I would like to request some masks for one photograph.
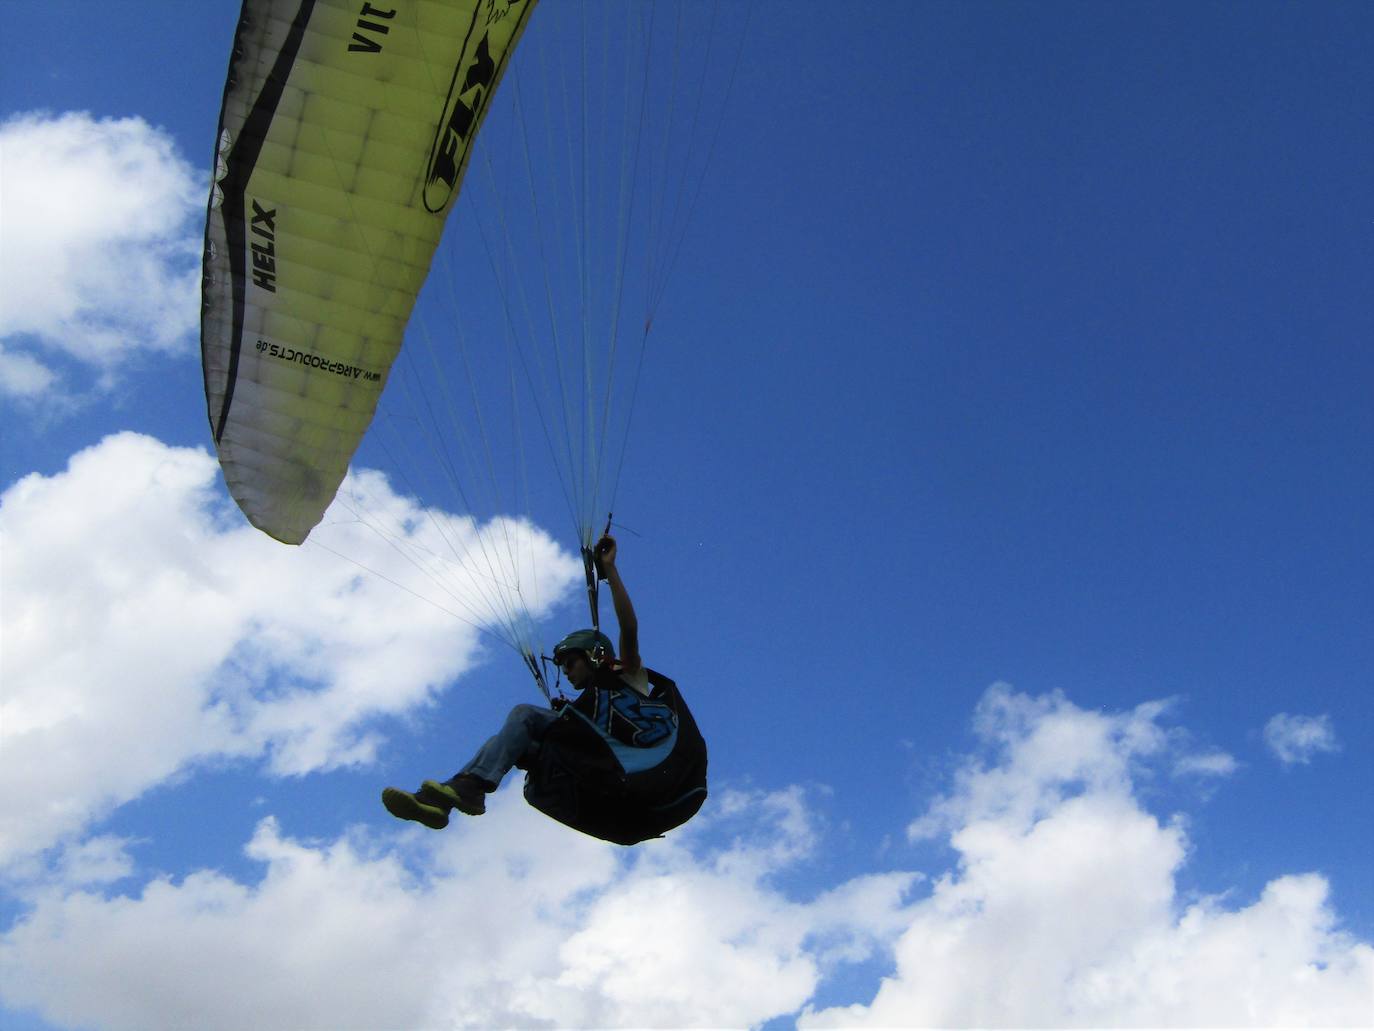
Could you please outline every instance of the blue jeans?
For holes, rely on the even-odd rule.
[[[558,714],[549,708],[528,704],[516,705],[510,712],[502,728],[485,743],[470,762],[457,775],[469,775],[487,781],[494,789],[514,766],[533,757],[544,734],[550,725],[558,719]]]

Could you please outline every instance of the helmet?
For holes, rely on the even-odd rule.
[[[576,650],[586,653],[591,663],[596,666],[606,659],[614,656],[614,648],[610,639],[604,634],[594,629],[582,629],[570,633],[554,647],[553,656],[555,663],[560,663],[563,653]]]

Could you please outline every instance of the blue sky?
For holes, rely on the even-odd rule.
[[[1374,1001],[1373,817],[1374,659],[1374,140],[1373,15],[1367,5],[862,5],[841,25],[828,4],[756,4],[709,172],[652,335],[615,511],[647,660],[681,684],[711,744],[712,803],[668,840],[625,853],[541,821],[509,786],[487,816],[434,836],[393,822],[377,803],[379,787],[452,772],[532,685],[512,652],[320,549],[285,549],[249,529],[223,491],[205,418],[195,325],[205,191],[236,4],[7,4],[0,53],[0,367],[4,686],[0,1001],[6,1026],[864,1025],[1366,1023]],[[575,585],[546,618],[549,635],[584,621]],[[541,488],[533,516],[567,550],[567,528]],[[646,956],[680,995],[617,974]],[[374,436],[358,458],[405,489]],[[448,955],[456,969],[419,985],[407,973]]]

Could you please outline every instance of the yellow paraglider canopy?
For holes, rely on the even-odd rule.
[[[536,0],[473,0],[391,5],[332,0],[245,0],[223,100],[205,247],[201,350],[210,421],[229,491],[254,525],[285,543],[302,543],[332,501],[374,412],[467,165],[474,137]]]

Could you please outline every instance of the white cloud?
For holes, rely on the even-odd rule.
[[[1174,877],[1189,852],[1181,820],[1162,822],[1140,806],[1131,770],[1144,757],[1160,754],[1170,736],[1158,725],[1159,705],[1106,715],[1079,709],[1057,694],[1036,700],[998,686],[979,705],[976,727],[993,754],[992,761],[972,759],[961,769],[952,792],[912,826],[915,834],[946,832],[959,857],[957,867],[935,880],[931,896],[917,903],[894,951],[896,968],[869,1002],[805,1014],[803,1026],[1207,1026],[1311,1024],[1358,1025],[1367,1022],[1374,983],[1374,950],[1339,931],[1324,879],[1314,874],[1276,878],[1253,904],[1229,910],[1219,898],[1184,906]]]
[[[909,825],[912,838],[944,837],[959,857],[948,871],[882,870],[799,895],[781,888],[826,845],[805,794],[794,788],[759,795],[717,790],[701,817],[665,839],[628,851],[576,835],[527,808],[514,784],[492,797],[489,814],[438,834],[386,821],[383,838],[358,827],[332,840],[297,841],[269,816],[246,847],[262,875],[242,880],[211,869],[151,879],[135,865],[141,844],[98,832],[98,814],[211,757],[265,757],[271,771],[293,773],[369,759],[376,716],[412,709],[474,661],[475,635],[451,617],[320,549],[288,549],[249,529],[223,499],[210,455],[123,433],[75,456],[63,474],[26,477],[0,498],[6,550],[3,620],[6,672],[0,814],[14,877],[24,875],[23,914],[0,938],[0,996],[59,1024],[113,1027],[749,1026],[792,1013],[813,1026],[1355,1024],[1367,1018],[1374,950],[1343,933],[1320,875],[1279,876],[1252,902],[1181,899],[1176,878],[1191,849],[1182,818],[1161,819],[1144,809],[1136,788],[1157,769],[1227,772],[1218,752],[1179,756],[1183,734],[1164,725],[1165,702],[1111,714],[1082,710],[1058,693],[1036,698],[996,685],[976,708],[975,727],[987,747],[956,770],[952,789]],[[384,519],[415,558],[437,549],[432,520],[373,474],[358,475],[324,525],[335,547],[399,580],[407,567],[368,525]],[[850,1005],[814,1008],[818,991],[864,960],[890,965],[890,976]],[[545,599],[581,578],[574,557],[551,550],[535,562],[555,571]],[[57,844],[46,870],[22,864],[27,851]],[[455,583],[471,588],[477,570],[460,562]],[[443,516],[449,534],[475,531]]]
[[[128,839],[114,836],[95,836],[74,844],[63,850],[52,866],[55,883],[76,887],[84,887],[115,882],[133,875],[136,869],[135,861],[129,850],[131,843]]]
[[[1209,777],[1222,777],[1234,774],[1240,768],[1237,760],[1227,752],[1213,751],[1184,756],[1175,763],[1174,770],[1176,774]]]
[[[148,883],[137,896],[109,898],[78,892],[50,893],[0,941],[0,985],[9,1004],[37,1007],[48,1020],[116,1029],[172,1025],[210,1028],[743,1026],[797,1010],[814,991],[830,960],[807,945],[817,939],[865,943],[864,950],[890,943],[911,874],[860,878],[810,903],[791,902],[759,876],[755,852],[803,855],[812,831],[795,807],[797,796],[727,796],[675,836],[628,851],[577,835],[537,815],[512,786],[493,796],[487,816],[459,822],[442,834],[407,829],[385,847],[359,830],[331,843],[308,844],[286,838],[274,818],[263,820],[247,850],[265,869],[255,885],[209,871]],[[714,852],[705,842],[721,837],[732,843]]]
[[[1035,698],[1014,692],[1005,685],[996,685],[986,693],[975,711],[975,730],[995,751],[993,764],[972,761],[957,772],[957,790],[937,802],[907,829],[913,839],[926,838],[994,816],[1016,827],[1027,827],[1078,794],[1121,793],[1129,790],[1134,762],[1164,752],[1170,737],[1157,719],[1168,708],[1165,702],[1148,702],[1126,713],[1107,716],[1079,709],[1058,692]]]
[[[0,864],[41,850],[86,827],[93,817],[206,758],[266,756],[274,773],[291,774],[368,761],[377,747],[376,718],[414,709],[475,662],[480,644],[476,629],[387,581],[405,581],[412,571],[392,546],[438,552],[433,520],[411,502],[393,496],[380,475],[362,474],[376,518],[397,519],[391,542],[344,518],[324,531],[335,549],[382,575],[372,575],[320,548],[289,548],[253,530],[230,508],[219,487],[216,461],[201,450],[169,447],[149,438],[125,432],[76,455],[62,474],[22,478],[0,497],[0,520],[5,536],[5,577],[0,632],[4,647],[5,691],[0,707],[5,759],[0,766]],[[546,605],[581,577],[580,563],[533,529],[517,527],[546,573],[547,590],[536,601]],[[453,541],[477,533],[472,524],[438,514]]]
[[[198,319],[200,233],[195,223],[204,207],[208,184],[177,153],[169,135],[138,118],[96,119],[84,112],[32,113],[17,115],[0,124],[0,221],[5,227],[0,253],[0,337],[7,345],[0,357],[0,391],[22,398],[55,389],[59,375],[50,362],[58,352],[91,368],[108,385],[118,364],[135,352],[172,350],[187,345]]]
[[[0,394],[21,398],[33,399],[46,393],[55,383],[57,378],[54,372],[30,354],[12,351],[0,346]]]
[[[1335,752],[1340,749],[1329,715],[1305,716],[1280,713],[1269,720],[1264,729],[1264,739],[1273,753],[1284,765],[1307,764],[1318,754]]]
[[[334,841],[309,843],[287,838],[274,818],[264,819],[246,850],[264,869],[251,884],[206,869],[114,898],[52,885],[0,941],[0,989],[10,1005],[34,1007],[48,1020],[118,1029],[164,1024],[207,1027],[470,1026],[749,1026],[800,1011],[803,1026],[1113,1026],[1358,1025],[1366,1020],[1374,972],[1374,949],[1340,932],[1323,877],[1310,874],[1278,877],[1253,902],[1235,907],[1219,897],[1183,904],[1173,878],[1189,852],[1181,820],[1162,822],[1139,806],[1128,770],[1166,736],[1153,705],[1114,715],[1084,712],[1057,695],[1037,700],[998,687],[980,705],[978,727],[995,749],[995,761],[969,761],[950,795],[931,808],[961,858],[913,902],[920,875],[896,870],[851,879],[804,900],[778,888],[779,875],[799,869],[824,842],[804,796],[796,788],[765,795],[719,792],[697,820],[664,839],[628,851],[573,834],[527,808],[513,784],[492,797],[488,815],[437,834],[407,826],[381,840],[358,828]],[[890,956],[894,968],[869,1002],[814,1011],[806,1004],[850,962]]]

